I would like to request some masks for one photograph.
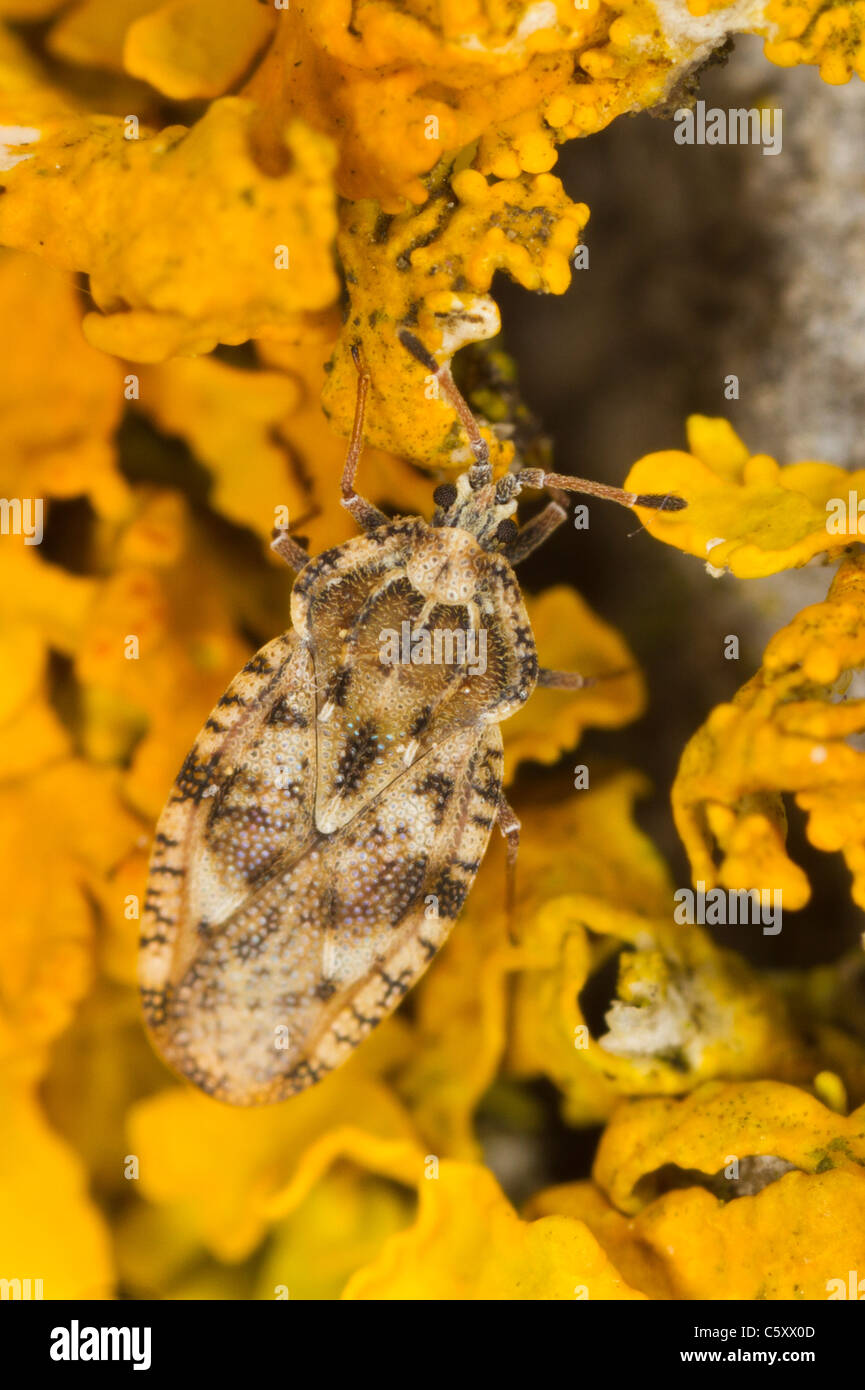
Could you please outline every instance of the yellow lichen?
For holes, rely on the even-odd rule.
[[[593,1170],[594,1183],[565,1185],[537,1195],[527,1211],[535,1220],[556,1214],[584,1222],[629,1283],[653,1298],[755,1300],[847,1298],[848,1271],[861,1268],[865,1250],[865,1231],[860,1216],[865,1187],[865,1116],[861,1110],[843,1120],[809,1095],[792,1087],[754,1082],[736,1085],[710,1084],[683,1101],[644,1100],[621,1107],[607,1128]]]
[[[349,293],[349,312],[332,361],[322,401],[338,429],[348,434],[354,408],[357,372],[350,349],[359,344],[372,379],[368,432],[369,442],[432,468],[461,469],[472,456],[452,405],[443,398],[426,368],[411,356],[397,335],[406,324],[438,363],[448,363],[460,345],[492,337],[499,329],[498,309],[488,293],[496,270],[504,269],[526,288],[562,294],[570,280],[568,257],[578,240],[589,209],[570,203],[558,178],[548,175],[489,183],[478,171],[466,168],[420,210],[387,218],[373,202],[352,203],[343,214],[338,246]],[[488,433],[495,464],[503,466],[513,457],[513,445]]]
[[[233,97],[216,102],[191,132],[180,126],[128,140],[120,118],[85,117],[43,123],[38,141],[25,146],[26,156],[8,172],[0,216],[0,240],[8,245],[39,252],[57,266],[89,273],[91,294],[100,311],[85,317],[85,334],[95,347],[140,361],[158,361],[175,354],[208,352],[217,342],[241,342],[252,336],[278,336],[299,312],[327,307],[335,297],[337,285],[330,245],[336,226],[329,143],[297,124],[286,133],[291,168],[281,177],[264,176],[252,159],[247,145],[252,106]],[[107,238],[94,207],[110,211],[111,235]]]
[[[628,1300],[642,1297],[621,1278],[585,1224],[556,1215],[532,1222],[521,1222],[489,1173],[480,1166],[445,1163],[434,1179],[420,1184],[420,1212],[415,1226],[387,1240],[377,1260],[350,1279],[343,1296],[350,1299],[569,1300],[576,1298]]]
[[[805,64],[819,64],[821,79],[834,85],[847,83],[854,73],[865,79],[865,5],[859,0],[848,3],[823,4],[818,0],[768,0],[766,11],[767,28],[770,35],[765,46],[766,58],[783,67]]]
[[[403,1010],[374,1033],[345,1068],[283,1107],[235,1112],[174,1082],[146,1044],[135,989],[135,958],[152,823],[210,706],[256,646],[287,626],[291,576],[268,548],[273,526],[288,523],[313,555],[356,532],[338,494],[361,357],[372,378],[357,487],[386,511],[431,516],[430,476],[451,477],[471,460],[465,431],[429,369],[400,340],[405,330],[464,383],[498,473],[537,462],[503,349],[478,350],[500,328],[494,278],[499,270],[530,291],[562,295],[589,215],[553,173],[562,142],[595,134],[619,116],[670,104],[731,33],[759,33],[775,64],[816,63],[828,83],[863,75],[863,2],[652,0],[300,0],[285,8],[234,0],[0,0],[0,314],[13,328],[0,348],[3,532],[0,548],[0,816],[6,888],[0,954],[1,1274],[40,1272],[46,1297],[453,1299],[826,1298],[835,1277],[864,1265],[861,1206],[865,1083],[855,952],[811,970],[760,971],[701,926],[675,920],[671,872],[634,817],[644,778],[573,750],[587,729],[615,730],[642,713],[647,690],[628,642],[563,585],[526,598],[542,663],[591,677],[583,690],[540,690],[503,729],[508,787],[523,826],[512,921],[506,912],[506,853],[497,833],[454,934]],[[862,560],[846,558],[825,602],[804,611],[768,645],[761,671],[708,719],[685,750],[672,801],[698,883],[782,889],[785,909],[803,904],[810,886],[785,851],[784,793],[797,798],[815,846],[843,852],[865,907],[865,806],[857,737],[865,721],[845,682],[865,665]],[[635,464],[627,486],[686,498],[683,512],[641,511],[648,534],[744,578],[843,554],[859,537],[857,508],[833,529],[826,520],[865,480],[838,467],[754,457],[725,422],[692,418],[688,453],[667,450]],[[530,1180],[549,1124],[606,1125],[592,1177],[538,1193],[519,1217],[489,1169],[516,1151]],[[12,523],[23,499],[40,504],[41,551]]]
[[[825,851],[842,852],[853,877],[852,896],[860,906],[865,906],[865,803],[862,796],[864,755],[847,741],[865,727],[862,700],[843,698],[843,676],[865,665],[865,561],[854,555],[842,564],[824,602],[805,609],[768,643],[761,670],[741,689],[731,703],[719,705],[685,748],[671,796],[676,823],[690,859],[693,877],[712,889],[718,882],[730,888],[780,892],[785,907],[800,908],[811,896],[807,878],[785,853],[786,821],[781,794],[790,793],[808,817],[807,832],[812,844]]]
[[[822,462],[802,462],[782,467],[767,455],[752,455],[725,420],[692,415],[688,422],[689,452],[665,451],[648,455],[632,466],[624,485],[629,491],[681,495],[689,504],[683,511],[658,513],[637,509],[653,537],[706,560],[714,572],[726,569],[741,579],[759,577],[804,564],[820,553],[837,554],[858,537],[858,515],[847,513],[848,493],[865,489],[865,470],[854,472]]]

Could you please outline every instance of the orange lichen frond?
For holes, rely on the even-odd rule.
[[[552,764],[578,744],[586,728],[620,728],[641,716],[647,699],[642,673],[620,633],[602,620],[576,592],[565,586],[557,586],[526,602],[542,663],[548,669],[579,672],[588,679],[585,688],[573,692],[536,688],[531,700],[504,725],[505,759],[505,780],[510,783],[522,761]]]
[[[167,490],[142,497],[134,517],[118,536],[105,537],[103,556],[111,570],[97,586],[86,629],[77,648],[74,668],[82,689],[80,737],[90,758],[97,762],[127,763],[123,787],[131,803],[148,814],[155,814],[162,800],[165,782],[173,777],[199,725],[201,707],[208,707],[249,654],[249,645],[240,638],[214,556],[194,529],[184,502]],[[194,607],[187,602],[190,590],[197,592]]]
[[[377,1260],[354,1275],[343,1294],[346,1299],[529,1300],[561,1300],[586,1299],[633,1300],[643,1297],[626,1283],[584,1223],[558,1215],[530,1222],[521,1221],[490,1173],[480,1165],[444,1162],[432,1181],[420,1182],[420,1207],[416,1224],[386,1241]]]
[[[142,1156],[143,1196],[182,1217],[208,1249],[223,1259],[236,1262],[254,1250],[268,1228],[297,1209],[320,1176],[341,1160],[357,1162],[408,1183],[421,1174],[423,1157],[407,1114],[385,1086],[364,1067],[362,1053],[346,1067],[296,1099],[296,1105],[243,1109],[221,1106],[189,1088],[172,1087],[134,1107],[129,1119],[132,1151]],[[202,1141],[221,1154],[219,1171],[203,1186],[194,1158]]]
[[[271,36],[276,20],[275,9],[256,0],[171,0],[133,22],[126,35],[123,50],[123,66],[130,75],[145,80],[165,95],[175,100],[217,97],[228,91],[243,78],[253,60]]]
[[[98,769],[55,748],[51,765],[37,770],[29,769],[23,787],[16,777],[7,777],[0,786],[0,813],[7,924],[0,945],[0,1053],[5,1077],[30,1081],[41,1075],[47,1063],[48,1046],[68,1025],[76,1007],[92,983],[94,968],[93,944],[96,925],[93,901],[96,887],[139,834],[139,825],[122,805],[115,771]]]
[[[338,244],[349,292],[349,311],[332,362],[322,401],[338,429],[348,434],[354,409],[357,373],[351,350],[359,346],[372,381],[367,438],[371,443],[431,468],[463,469],[472,457],[458,417],[428,369],[409,352],[397,334],[406,326],[438,364],[447,364],[460,346],[493,337],[499,328],[498,308],[488,293],[496,270],[504,269],[525,288],[562,294],[571,279],[568,260],[589,215],[586,206],[570,202],[559,180],[550,174],[491,182],[475,170],[464,169],[422,208],[390,218],[372,201],[345,207]],[[513,444],[486,430],[495,465],[504,466],[513,457]]]
[[[622,774],[572,796],[516,802],[523,822],[512,940],[505,911],[504,856],[494,845],[465,909],[464,920],[443,951],[439,964],[419,986],[412,1030],[415,1046],[395,1081],[432,1151],[463,1157],[477,1156],[472,1116],[499,1074],[511,1081],[544,1076],[558,1088],[566,1121],[586,1125],[607,1118],[623,1096],[685,1093],[712,1077],[731,1075],[809,1080],[825,1063],[800,1040],[786,1006],[771,984],[730,951],[715,945],[700,927],[675,923],[673,887],[662,859],[633,821],[633,801],[645,788],[635,774]],[[611,975],[604,1018],[598,1023],[586,999]],[[862,1060],[858,1051],[844,1066],[854,1081]]]
[[[805,1173],[815,1174],[835,1170],[855,1171],[865,1185],[865,1108],[844,1117],[830,1110],[806,1090],[772,1081],[756,1081],[743,1084],[713,1082],[683,1100],[651,1099],[620,1107],[600,1145],[592,1175],[619,1210],[631,1214],[641,1209],[651,1188],[644,1180],[646,1175],[670,1165],[697,1170],[710,1176],[723,1171],[729,1153],[739,1158],[777,1158]]]
[[[776,1075],[798,1079],[816,1070],[797,1039],[784,1006],[771,987],[732,952],[715,945],[700,927],[675,921],[673,888],[664,865],[633,821],[633,801],[640,787],[635,777],[620,776],[591,792],[581,791],[553,811],[534,807],[530,880],[548,884],[541,899],[528,886],[520,907],[520,952],[508,1053],[509,1070],[521,1076],[546,1075],[561,1089],[565,1115],[571,1123],[591,1123],[607,1116],[622,1095],[683,1093],[711,1077]],[[599,1021],[586,1001],[606,976],[606,1006]],[[563,866],[551,883],[551,867],[560,857]]]
[[[120,363],[90,347],[81,332],[83,302],[70,275],[41,265],[36,257],[0,251],[0,304],[4,320],[17,329],[0,341],[0,411],[4,436],[0,467],[0,492],[4,497],[63,498],[87,495],[98,513],[119,518],[130,506],[129,489],[118,473],[114,437],[123,409],[123,371]],[[50,380],[52,409],[44,409],[46,383]],[[45,343],[51,344],[50,364],[46,359]]]
[[[209,503],[220,514],[255,531],[273,563],[283,567],[269,549],[274,527],[286,525],[306,537],[310,555],[356,535],[356,525],[348,514],[333,505],[345,461],[346,443],[329,425],[319,403],[328,360],[339,328],[338,314],[327,313],[297,324],[293,341],[280,339],[259,343],[260,364],[244,369],[210,357],[174,359],[140,370],[140,397],[134,407],[170,436],[180,437],[210,476]],[[409,513],[422,514],[430,510],[430,484],[402,460],[369,448],[364,452],[358,484],[366,496]]]
[[[865,1192],[865,1113],[861,1109],[847,1118],[834,1114],[810,1094],[791,1086],[756,1081],[736,1084],[711,1083],[682,1101],[644,1100],[624,1105],[616,1112],[600,1143],[591,1183],[567,1184],[536,1195],[526,1214],[535,1219],[557,1215],[585,1223],[625,1279],[650,1297],[663,1299],[798,1300],[858,1297],[855,1285],[865,1257],[865,1228],[860,1216]]]
[[[810,890],[805,874],[785,853],[786,821],[781,794],[790,793],[808,817],[807,834],[817,849],[842,852],[853,877],[852,894],[859,906],[865,906],[865,755],[848,741],[865,729],[865,701],[844,697],[850,674],[865,666],[865,561],[854,555],[843,563],[824,602],[806,608],[768,643],[761,670],[741,689],[731,703],[719,705],[685,748],[672,792],[674,816],[691,862],[692,876],[710,888],[720,883],[730,888],[781,891],[784,905],[796,910],[808,901]]]
[[[30,1088],[14,1084],[5,1073],[0,1095],[0,1125],[6,1135],[15,1137],[0,1148],[0,1207],[4,1212],[0,1246],[5,1269],[22,1272],[12,1276],[11,1284],[23,1283],[30,1291],[22,1293],[9,1292],[6,1297],[101,1300],[111,1296],[115,1274],[109,1227],[90,1193],[87,1169],[79,1154],[46,1121],[38,1096]]]
[[[140,361],[159,361],[172,354],[208,352],[215,344],[283,333],[298,313],[330,306],[338,291],[331,246],[336,227],[329,142],[297,123],[286,134],[290,167],[278,178],[263,174],[248,152],[248,127],[254,108],[234,97],[217,101],[191,130],[178,126],[130,140],[123,119],[93,116],[47,121],[21,149],[22,160],[8,171],[0,215],[0,241],[24,250],[36,250],[59,267],[89,273],[91,294],[100,312],[85,318],[85,333],[93,346]]]
[[[300,113],[337,142],[339,150],[338,180],[341,194],[352,199],[377,198],[386,212],[399,212],[408,201],[420,205],[429,197],[428,177],[436,166],[522,113],[532,113],[533,136],[519,149],[523,157],[507,176],[546,171],[555,161],[551,127],[543,125],[542,109],[571,80],[578,50],[604,33],[603,5],[594,0],[583,10],[565,0],[540,8],[523,4],[460,6],[438,3],[416,7],[397,3],[361,3],[352,7],[340,0],[300,2],[281,15],[276,37],[246,90],[263,106],[260,136],[264,148],[274,149],[277,125],[289,114]],[[539,157],[538,142],[551,152]]]
[[[651,108],[666,98],[682,76],[693,71],[734,33],[760,33],[769,37],[768,57],[785,52],[786,22],[774,0],[765,12],[747,0],[723,5],[714,0],[659,6],[644,0],[588,0],[578,6],[567,0],[542,6],[523,3],[460,5],[372,0],[350,6],[342,0],[300,4],[281,14],[276,34],[246,89],[262,106],[261,146],[273,154],[279,145],[278,125],[289,114],[301,114],[337,142],[339,192],[352,199],[376,198],[389,213],[427,200],[440,168],[450,166],[462,150],[477,148],[476,168],[507,179],[551,170],[562,141],[597,132],[621,114]],[[815,40],[815,52],[855,51],[859,4],[833,6]],[[822,72],[831,81],[832,63],[799,46],[785,61],[823,61]]]
[[[728,570],[739,578],[761,577],[802,565],[821,553],[838,554],[859,536],[859,518],[855,503],[851,515],[848,502],[850,493],[865,495],[865,470],[854,472],[822,462],[800,462],[783,467],[766,454],[752,455],[725,420],[692,415],[688,422],[689,453],[671,450],[649,454],[632,466],[624,486],[634,492],[681,495],[688,507],[674,512],[637,511],[653,537],[706,561],[713,573]]]
[[[821,78],[832,86],[847,83],[853,74],[865,79],[865,4],[860,0],[827,4],[820,0],[768,0],[765,13],[768,36],[764,52],[771,61],[784,67],[806,64],[819,65]]]
[[[175,101],[219,96],[233,88],[246,74],[276,25],[276,9],[255,0],[76,0],[65,6],[48,33],[47,45],[51,53],[65,61],[129,75],[142,80]]]

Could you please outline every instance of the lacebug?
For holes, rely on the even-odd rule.
[[[292,627],[254,655],[224,693],[184,763],[156,829],[142,923],[140,982],[144,1013],[155,1046],[169,1065],[208,1094],[237,1106],[276,1102],[302,1090],[339,1065],[379,1021],[391,1013],[434,958],[466,900],[496,822],[508,842],[510,897],[520,823],[502,793],[502,722],[523,705],[536,685],[579,689],[581,676],[539,669],[532,631],[513,566],[534,551],[566,517],[561,491],[579,491],[634,507],[679,509],[683,499],[636,495],[585,480],[528,468],[493,479],[486,441],[450,375],[409,331],[400,332],[403,344],[436,378],[464,427],[475,462],[466,473],[434,489],[434,519],[389,518],[354,491],[369,381],[357,349],[358,403],[341,486],[341,500],[364,534],[313,558],[284,531],[272,546],[297,573],[291,596]],[[441,629],[462,640],[452,661],[416,661],[417,648]],[[520,530],[512,517],[525,488],[553,490],[553,500]],[[382,664],[381,634],[409,634],[412,658]],[[469,669],[465,651],[482,630],[486,660]]]

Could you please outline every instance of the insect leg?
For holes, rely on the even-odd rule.
[[[398,333],[399,338],[404,347],[436,378],[444,395],[456,412],[466,432],[476,464],[489,466],[489,447],[468,404],[460,392],[447,366],[438,364],[436,360],[415,335],[403,327]]]
[[[539,687],[574,690],[583,688],[594,683],[597,677],[587,677],[579,674],[552,670],[548,668],[540,668],[538,672],[537,683]]]
[[[341,505],[349,511],[363,530],[373,530],[387,522],[388,518],[371,503],[355,492],[354,482],[363,445],[363,427],[367,396],[371,378],[363,362],[359,345],[355,343],[350,350],[358,372],[358,383],[354,422],[341,482]]]
[[[516,869],[520,837],[521,822],[503,794],[499,794],[497,817],[500,830],[507,843],[506,872],[506,916],[509,935],[512,942],[516,943],[515,912],[516,890]]]
[[[279,530],[274,532],[274,538],[271,542],[271,549],[281,556],[291,569],[298,572],[309,562],[310,556],[298,542],[291,538],[288,532],[284,530]]]
[[[605,680],[617,679],[627,675],[633,674],[636,668],[631,667],[589,676],[585,676],[575,673],[557,671],[546,668],[539,668],[537,680],[537,686],[546,688],[575,690],[589,687]]]
[[[567,510],[557,501],[551,501],[541,512],[524,526],[506,552],[507,559],[511,565],[518,564],[536,550],[567,518]]]

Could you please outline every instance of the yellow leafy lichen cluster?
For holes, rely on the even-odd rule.
[[[861,1267],[865,1241],[862,1221],[848,1219],[865,1197],[865,1107],[841,1118],[800,1090],[775,1083],[710,1084],[685,1101],[645,1100],[623,1106],[605,1132],[595,1162],[592,1182],[555,1187],[533,1199],[528,1213],[536,1218],[559,1214],[585,1223],[626,1279],[651,1297],[681,1299],[826,1299],[829,1265],[837,1272]],[[746,1195],[728,1198],[733,1183],[747,1183]],[[676,1182],[676,1178],[691,1173],[691,1182]]]
[[[820,462],[804,462],[782,466],[766,454],[752,455],[725,420],[694,416],[688,420],[689,453],[671,450],[651,454],[638,461],[629,472],[624,486],[636,492],[681,495],[688,503],[686,510],[658,514],[637,509],[654,537],[705,560],[714,572],[728,571],[740,578],[761,577],[804,564],[820,554],[836,556],[858,537],[858,515],[849,515],[845,505],[843,524],[833,525],[836,514],[829,504],[865,487],[865,474]]]
[[[785,67],[806,64],[818,64],[821,78],[829,84],[842,84],[848,82],[853,74],[865,79],[865,4],[860,0],[845,3],[825,5],[819,0],[769,0],[766,9],[770,37],[765,46],[766,55],[772,62]]]
[[[10,5],[11,17],[42,18],[61,8],[45,39],[50,55],[92,68],[97,113],[66,91],[7,33],[0,43],[0,119],[8,125],[10,175],[0,215],[0,240],[88,274],[96,308],[84,325],[89,340],[105,351],[146,362],[253,338],[288,339],[304,328],[304,317],[333,304],[339,294],[330,244],[338,215],[342,263],[367,265],[355,298],[361,302],[385,287],[376,326],[363,319],[363,337],[398,385],[387,400],[416,399],[418,372],[393,346],[393,314],[425,304],[431,351],[445,360],[456,345],[497,331],[495,305],[477,302],[500,266],[529,287],[560,293],[568,283],[567,260],[589,213],[570,202],[551,173],[560,141],[593,133],[621,114],[654,106],[728,35],[741,30],[765,33],[787,61],[820,61],[836,75],[841,52],[854,67],[861,53],[859,4],[823,8],[812,34],[811,7],[772,0],[764,15],[747,4],[654,6],[646,0],[588,0],[585,7],[562,0],[551,6],[372,3],[299,3],[277,13],[248,0],[181,0],[85,0],[69,7]],[[377,427],[383,446],[446,466],[453,451],[440,444],[455,421],[451,407],[439,401],[419,435],[407,410]],[[355,314],[340,337],[329,407],[345,429],[353,394],[347,347],[356,335]],[[181,101],[214,99],[197,124],[160,127],[159,95]],[[376,218],[395,214],[398,224],[385,236]],[[106,239],[96,230],[108,219],[115,231]],[[790,36],[808,34],[792,56]],[[456,205],[452,229],[440,226]]]
[[[216,345],[267,336],[289,316],[328,307],[338,292],[330,245],[337,226],[327,142],[299,126],[284,132],[292,176],[279,181],[263,174],[249,152],[249,126],[255,108],[232,97],[216,102],[190,131],[180,125],[142,139],[127,139],[122,118],[83,117],[44,124],[39,141],[10,177],[0,217],[0,236],[6,246],[39,251],[56,266],[88,273],[91,296],[101,313],[87,315],[84,332],[95,347],[140,361],[158,361],[177,354],[207,352]],[[274,273],[282,245],[290,262],[285,274]],[[111,239],[104,236],[106,220],[117,229]]]
[[[357,377],[350,350],[359,345],[372,377],[363,491],[398,511],[428,512],[430,475],[447,476],[468,458],[454,412],[396,336],[407,325],[440,364],[499,329],[492,277],[501,269],[528,289],[561,294],[588,214],[552,173],[558,145],[660,101],[732,31],[760,32],[774,62],[817,62],[829,82],[862,70],[861,5],[752,4],[476,0],[319,0],[280,10],[245,0],[0,0],[0,312],[17,330],[0,343],[3,496],[45,500],[46,541],[41,550],[5,533],[0,544],[0,816],[8,885],[0,952],[0,1112],[7,1143],[0,1158],[0,1271],[42,1271],[46,1296],[568,1298],[820,1297],[836,1269],[861,1267],[862,1112],[835,1114],[865,1101],[865,1049],[820,1017],[827,990],[812,972],[779,989],[697,928],[673,924],[670,872],[633,817],[642,779],[619,771],[581,791],[522,774],[513,794],[525,822],[515,943],[503,912],[501,848],[493,849],[456,933],[415,994],[413,1016],[396,1015],[337,1073],[281,1108],[236,1113],[172,1081],[145,1044],[134,987],[137,923],[152,825],[176,770],[209,708],[253,648],[287,624],[289,582],[266,552],[273,520],[284,511],[316,552],[352,533],[335,500]],[[860,665],[861,564],[848,560],[820,612],[807,611],[769,646],[762,672],[697,734],[685,755],[673,799],[696,876],[733,885],[782,880],[791,904],[808,886],[784,852],[782,792],[796,794],[815,845],[844,851],[864,906],[860,756],[844,740],[862,727],[857,701],[836,702],[838,678]],[[652,535],[746,578],[841,550],[852,536],[826,537],[825,500],[857,482],[836,468],[753,457],[722,423],[694,420],[688,454],[656,454],[636,465],[628,486],[687,496],[687,512],[644,515]],[[586,727],[617,728],[640,714],[646,693],[628,646],[569,587],[528,599],[542,661],[601,678],[581,692],[542,691],[505,728],[508,779],[573,750]],[[537,1077],[553,1086],[565,1124],[608,1123],[591,1181],[539,1193],[519,1215],[484,1163],[479,1120],[532,1142]],[[513,419],[487,387],[484,426],[498,470],[514,463]],[[715,1178],[733,1153],[765,1181],[729,1202]],[[670,1164],[704,1174],[705,1182],[665,1191],[656,1174]],[[587,993],[614,969],[602,1025],[593,1020]],[[698,1245],[710,1229],[720,1254],[708,1267]],[[742,1260],[742,1230],[761,1231]]]
[[[423,366],[409,357],[396,332],[407,323],[437,361],[448,363],[459,346],[493,336],[499,329],[498,309],[488,292],[496,269],[504,269],[525,288],[562,294],[569,282],[569,258],[589,213],[587,207],[570,203],[559,180],[550,174],[489,183],[477,170],[466,168],[455,174],[445,190],[418,210],[389,218],[369,199],[354,205],[344,217],[338,245],[345,270],[349,302],[347,322],[334,354],[323,402],[342,432],[349,432],[357,379],[350,349],[359,343],[373,380],[370,441],[428,465],[464,468],[472,457],[451,405],[425,386],[429,378]],[[494,463],[507,464],[513,456],[513,445],[489,435]]]
[[[856,904],[865,907],[865,813],[861,804],[862,752],[852,743],[865,729],[862,700],[855,697],[855,679],[865,665],[863,638],[865,579],[861,555],[852,552],[842,560],[824,601],[805,609],[767,645],[761,669],[728,704],[718,705],[685,748],[671,795],[675,819],[689,856],[695,882],[741,890],[758,883],[775,885],[791,910],[804,906],[811,894],[806,876],[786,853],[787,819],[782,795],[790,794],[807,817],[807,836],[816,848],[842,853],[852,876],[851,893]],[[674,514],[641,512],[654,537],[707,561],[710,572],[754,579],[815,560],[837,560],[861,540],[858,499],[865,486],[865,474],[818,461],[781,466],[767,455],[752,456],[726,421],[694,416],[688,422],[689,453],[669,451],[652,454],[634,464],[625,485],[636,491],[673,492],[687,499],[688,508]]]
[[[841,564],[825,601],[805,609],[768,643],[761,670],[740,690],[732,703],[719,705],[685,748],[673,790],[673,810],[696,878],[734,888],[750,887],[757,883],[777,885],[791,909],[803,906],[810,894],[807,878],[785,852],[786,820],[781,793],[790,793],[807,816],[807,836],[818,849],[842,852],[852,875],[852,897],[865,908],[865,805],[863,801],[864,754],[847,741],[865,729],[865,701],[843,697],[853,672],[865,666],[865,564],[858,554]]]

